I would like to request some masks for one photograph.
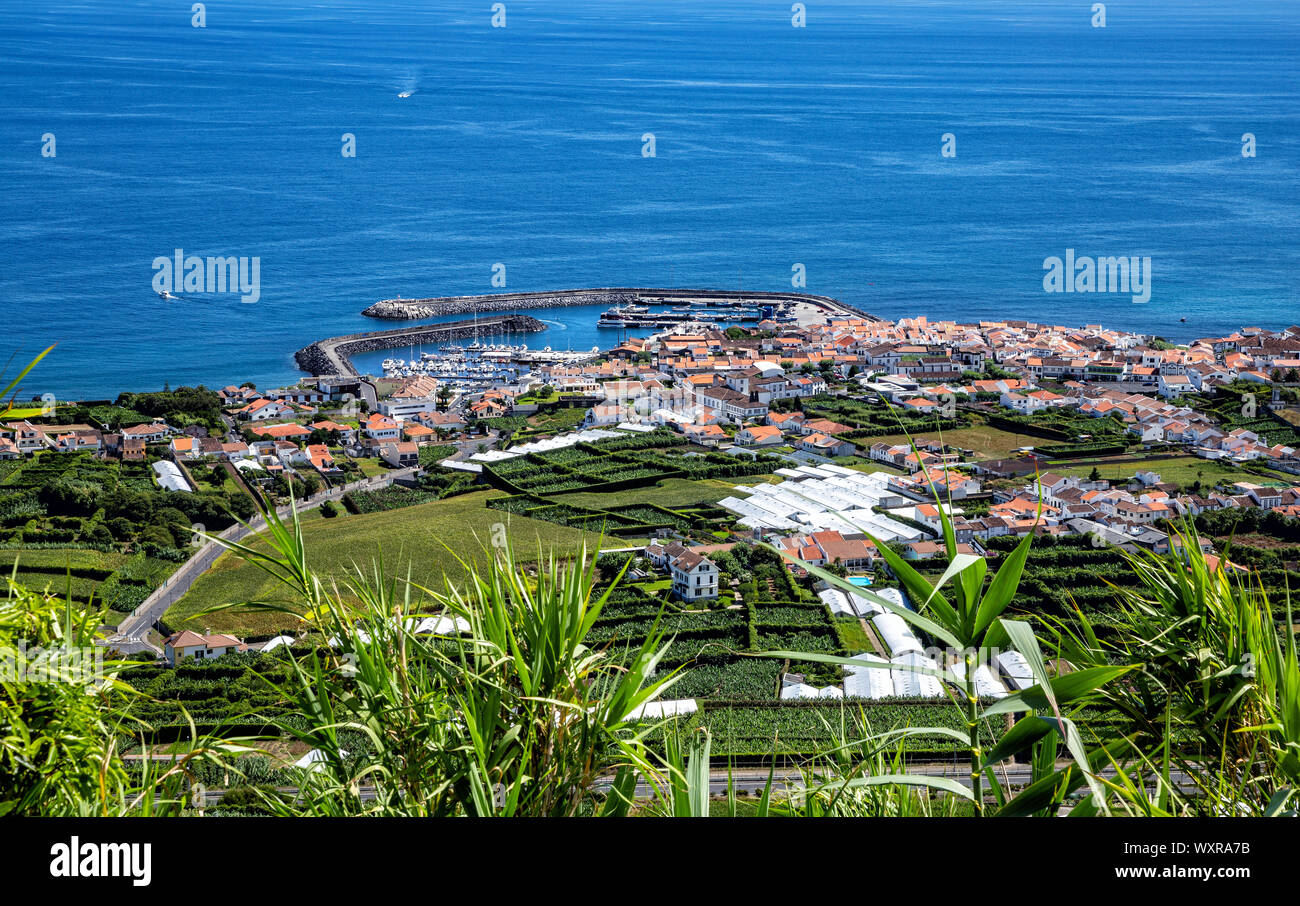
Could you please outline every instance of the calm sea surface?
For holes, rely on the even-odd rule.
[[[493,264],[503,263],[510,291],[614,284],[788,289],[793,264],[805,265],[808,291],[830,294],[883,316],[1009,317],[1118,326],[1184,340],[1249,325],[1280,327],[1300,319],[1300,6],[1292,1],[1110,3],[1106,29],[1090,27],[1089,2],[808,3],[807,28],[791,28],[789,2],[507,2],[507,28],[491,28],[489,2],[209,2],[205,28],[192,28],[188,3],[81,1],[0,5],[0,361],[58,341],[58,349],[25,384],[23,395],[96,396],[179,383],[284,382],[297,376],[291,352],[321,336],[381,327],[358,312],[379,298],[490,292]],[[151,288],[153,258],[188,253],[260,257],[261,299],[252,305],[225,294],[160,301]],[[1044,257],[1077,254],[1151,256],[1153,293],[1146,305],[1118,295],[1045,295]],[[610,341],[587,308],[541,312],[554,326],[527,343],[577,349]],[[957,157],[940,157],[942,134],[955,135]],[[356,158],[340,155],[343,133],[356,136]],[[57,157],[41,157],[43,134],[54,133]],[[1257,157],[1240,154],[1246,132],[1256,136]],[[643,134],[654,133],[656,157],[642,157]]]

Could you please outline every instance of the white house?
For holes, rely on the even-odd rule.
[[[174,667],[178,662],[187,658],[198,660],[213,658],[229,653],[248,651],[247,645],[232,636],[221,634],[202,635],[189,630],[185,630],[173,634],[164,641],[164,649],[167,662]]]
[[[710,560],[690,550],[686,550],[670,562],[669,569],[673,585],[673,592],[684,601],[706,600],[716,598],[718,593],[718,569]]]

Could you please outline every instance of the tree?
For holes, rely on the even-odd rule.
[[[1091,470],[1089,474],[1089,482],[1096,482],[1101,480],[1101,475],[1098,468],[1095,465]]]

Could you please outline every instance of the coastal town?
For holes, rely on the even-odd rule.
[[[1096,325],[1073,328],[1014,321],[967,324],[916,317],[892,322],[819,309],[796,325],[773,322],[629,337],[581,362],[564,361],[508,371],[510,380],[486,385],[478,378],[326,376],[275,389],[232,384],[216,390],[221,426],[171,424],[163,415],[110,426],[98,420],[69,421],[70,406],[6,420],[0,432],[0,460],[9,461],[5,483],[15,487],[31,463],[69,455],[148,464],[160,489],[179,495],[202,490],[201,472],[250,493],[303,480],[308,496],[386,470],[423,467],[472,487],[496,486],[500,465],[599,437],[673,435],[695,449],[719,453],[742,463],[778,461],[758,486],[738,485],[717,504],[733,514],[732,533],[773,538],[826,530],[855,535],[855,515],[879,538],[906,541],[913,556],[933,555],[937,505],[949,506],[959,541],[979,546],[993,537],[1034,533],[1097,535],[1123,545],[1165,549],[1169,542],[1161,522],[1214,510],[1255,508],[1290,518],[1300,517],[1300,326],[1277,332],[1248,328],[1181,346]],[[498,348],[476,343],[443,347],[446,358],[489,355]],[[826,500],[806,499],[828,481]]]
[[[906,724],[914,707],[946,697],[946,685],[925,671],[965,668],[880,601],[917,608],[881,546],[934,577],[954,553],[998,564],[1023,537],[1034,538],[1015,613],[1039,626],[1076,609],[1104,623],[1129,554],[1177,555],[1191,525],[1213,569],[1256,571],[1279,595],[1300,568],[1300,329],[1245,328],[1181,345],[1097,325],[1074,327],[1011,321],[967,324],[921,316],[890,321],[818,301],[786,300],[786,320],[708,323],[687,311],[669,327],[576,355],[529,357],[524,344],[486,342],[460,321],[446,328],[431,367],[412,370],[391,359],[380,376],[355,373],[347,342],[322,342],[321,373],[274,389],[245,384],[121,394],[119,399],[11,407],[0,431],[1,530],[7,564],[29,585],[53,588],[72,564],[79,597],[107,604],[106,646],[167,670],[261,658],[308,643],[293,619],[212,610],[274,593],[257,571],[223,550],[259,523],[261,509],[296,510],[328,569],[345,570],[362,539],[383,537],[422,587],[462,580],[470,563],[505,544],[564,553],[595,546],[604,583],[625,563],[628,571],[592,636],[599,643],[638,644],[649,612],[668,611],[678,632],[664,666],[691,671],[671,696],[638,710],[644,719],[671,714],[710,729],[719,755],[755,759],[776,737],[791,757],[824,743],[802,712],[775,707],[799,702],[815,710],[849,698],[873,703],[879,721]],[[995,701],[1032,684],[1023,657],[1005,650],[975,672],[981,695]],[[754,660],[745,654],[767,648],[840,655],[861,666],[830,667]],[[432,614],[419,632],[459,633],[460,623]]]
[[[0,364],[0,826],[8,827],[7,889],[164,889],[212,859],[241,886],[347,899],[428,829],[457,878],[534,872],[556,887],[564,863],[535,824],[454,818],[648,818],[581,841],[577,883],[616,889],[681,842],[749,864],[775,844],[760,829],[812,830],[872,818],[867,895],[911,894],[937,869],[964,877],[1006,865],[1093,891],[1143,880],[1286,881],[1284,823],[1243,818],[1300,818],[1300,223],[1300,23],[1289,3],[576,2],[159,3],[145,2],[5,10],[5,358]],[[998,847],[936,849],[910,830],[932,817],[1001,833]],[[779,859],[794,885],[814,889],[800,859]]]

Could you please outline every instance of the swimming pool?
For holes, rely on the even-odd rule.
[[[872,585],[872,581],[871,577],[865,576],[852,576],[847,578],[847,581],[852,584],[859,587],[868,587]]]

